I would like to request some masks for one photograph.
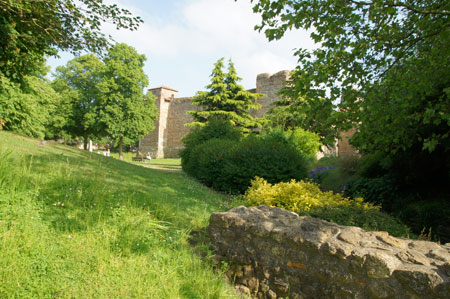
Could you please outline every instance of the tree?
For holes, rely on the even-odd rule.
[[[316,1],[296,0],[255,0],[253,10],[262,15],[262,23],[255,28],[263,31],[270,40],[281,38],[288,29],[301,28],[312,30],[311,37],[322,46],[312,51],[301,49],[295,53],[299,59],[299,65],[292,75],[292,79],[282,93],[288,101],[283,104],[314,118],[323,105],[331,106],[326,117],[326,126],[336,129],[329,132],[330,137],[351,126],[357,126],[357,134],[365,135],[364,144],[368,146],[373,144],[381,148],[392,140],[397,140],[398,135],[392,130],[385,130],[386,124],[395,124],[397,132],[409,132],[400,141],[391,143],[392,146],[382,149],[394,153],[419,143],[423,150],[434,151],[436,147],[448,144],[450,122],[448,80],[450,69],[450,3],[445,0],[320,0]],[[445,128],[428,130],[427,135],[414,133],[417,128],[422,128],[431,122]],[[428,100],[432,94],[437,95],[431,105]],[[363,146],[361,137],[358,145]],[[373,113],[377,108],[378,114]]]
[[[305,97],[297,96],[293,101],[293,97],[285,96],[285,97],[273,103],[275,106],[268,111],[266,117],[269,121],[269,125],[274,128],[281,127],[285,130],[292,130],[296,128],[301,128],[310,132],[318,135],[321,143],[328,146],[332,146],[335,142],[335,138],[338,134],[338,127],[333,125],[331,116],[336,115],[333,110],[334,106],[325,98],[311,99]],[[286,95],[286,88],[281,90]]]
[[[47,79],[41,77],[31,76],[27,76],[23,79],[27,87],[21,88],[18,83],[11,82],[7,77],[0,75],[0,123],[3,128],[21,134],[38,138],[44,138],[48,133],[48,129],[51,125],[53,117],[56,110],[56,106],[59,100],[59,96],[51,87]]]
[[[14,82],[22,83],[26,75],[35,74],[37,65],[45,61],[45,55],[56,56],[58,50],[69,51],[75,54],[79,54],[81,50],[86,50],[96,53],[101,53],[109,44],[108,39],[101,31],[101,22],[113,22],[118,29],[123,28],[135,30],[141,21],[140,17],[132,17],[128,10],[119,8],[116,4],[110,5],[103,4],[103,0],[2,0],[0,4],[0,72]]]
[[[222,69],[224,68],[223,57],[215,63],[211,76],[211,83],[205,87],[210,91],[199,91],[192,101],[192,103],[203,108],[199,111],[188,111],[194,118],[193,125],[200,125],[205,123],[211,118],[217,118],[231,121],[235,125],[242,128],[247,131],[260,125],[260,121],[254,118],[249,114],[249,110],[257,109],[261,106],[256,102],[263,95],[246,91],[238,82],[242,79],[237,76],[237,73],[233,63],[230,58],[228,69],[228,73],[225,74]]]
[[[102,61],[92,54],[87,54],[73,59],[68,62],[66,66],[61,66],[56,69],[55,79],[52,83],[53,87],[64,97],[66,103],[70,103],[71,111],[67,116],[67,120],[65,124],[65,130],[73,136],[79,136],[84,138],[84,148],[86,151],[90,135],[100,136],[104,134],[104,130],[99,120],[98,111],[100,103],[100,92],[98,87],[101,81],[105,67]]]
[[[107,135],[114,139],[119,144],[119,157],[123,161],[123,154],[122,149],[124,144],[132,144],[149,132],[153,128],[156,115],[155,97],[151,94],[144,95],[143,91],[144,87],[148,85],[148,79],[143,70],[144,63],[146,59],[145,55],[141,55],[132,47],[122,43],[114,46],[110,49],[104,59],[106,67],[102,82],[99,87],[102,91],[101,103],[99,111],[99,117],[106,130]]]

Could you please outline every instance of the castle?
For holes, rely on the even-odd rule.
[[[181,140],[184,135],[188,133],[189,129],[185,124],[192,122],[193,118],[187,111],[197,110],[201,107],[192,104],[192,97],[177,98],[177,90],[164,86],[148,89],[156,98],[156,105],[160,114],[155,122],[155,129],[139,141],[139,152],[149,152],[152,158],[177,158],[179,152],[184,146]],[[250,112],[253,117],[261,117],[265,115],[274,101],[279,100],[278,92],[281,88],[284,82],[289,79],[290,72],[286,70],[271,75],[267,73],[259,74],[256,79],[256,88],[248,91],[264,94],[265,96],[257,101],[263,106],[258,110]],[[338,148],[340,154],[344,154],[347,150],[355,151],[348,145],[348,140],[344,139],[339,142],[339,147],[331,150],[330,154],[337,154]]]

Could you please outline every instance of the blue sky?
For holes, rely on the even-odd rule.
[[[104,33],[109,34],[118,42],[124,42],[136,48],[140,54],[146,54],[147,60],[144,70],[149,77],[149,88],[163,85],[179,90],[179,96],[193,96],[197,91],[204,90],[209,81],[214,62],[223,56],[227,59],[232,58],[239,76],[243,78],[241,84],[247,89],[255,87],[256,75],[260,73],[273,73],[287,69],[293,69],[296,65],[296,59],[293,54],[295,48],[312,48],[314,45],[305,31],[297,31],[288,33],[282,40],[269,43],[262,33],[255,32],[253,28],[259,21],[260,17],[252,13],[250,0],[178,0],[104,0],[109,4],[113,3],[130,10],[133,14],[141,16],[144,22],[137,31],[132,32],[124,30],[117,31],[113,25],[107,23],[103,27]],[[64,65],[72,56],[65,53],[60,53],[61,59],[50,58],[48,63],[53,69],[59,65]]]

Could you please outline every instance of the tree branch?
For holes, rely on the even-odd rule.
[[[438,10],[434,9],[428,10],[421,10],[416,8],[411,5],[405,3],[393,2],[386,2],[382,5],[389,7],[401,7],[413,12],[420,14],[427,15],[439,15],[450,16],[450,11],[446,10]],[[352,3],[359,6],[370,6],[374,5],[374,2],[360,1],[352,0],[348,0]]]

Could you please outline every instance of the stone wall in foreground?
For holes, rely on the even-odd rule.
[[[280,297],[299,298],[450,298],[450,244],[440,245],[432,242],[395,238],[384,232],[368,232],[356,227],[346,227],[309,217],[301,217],[294,213],[277,208],[262,206],[249,208],[238,207],[226,212],[212,214],[208,231],[217,262],[224,261],[229,265],[228,276],[242,292],[247,293],[259,298],[276,298]]]

